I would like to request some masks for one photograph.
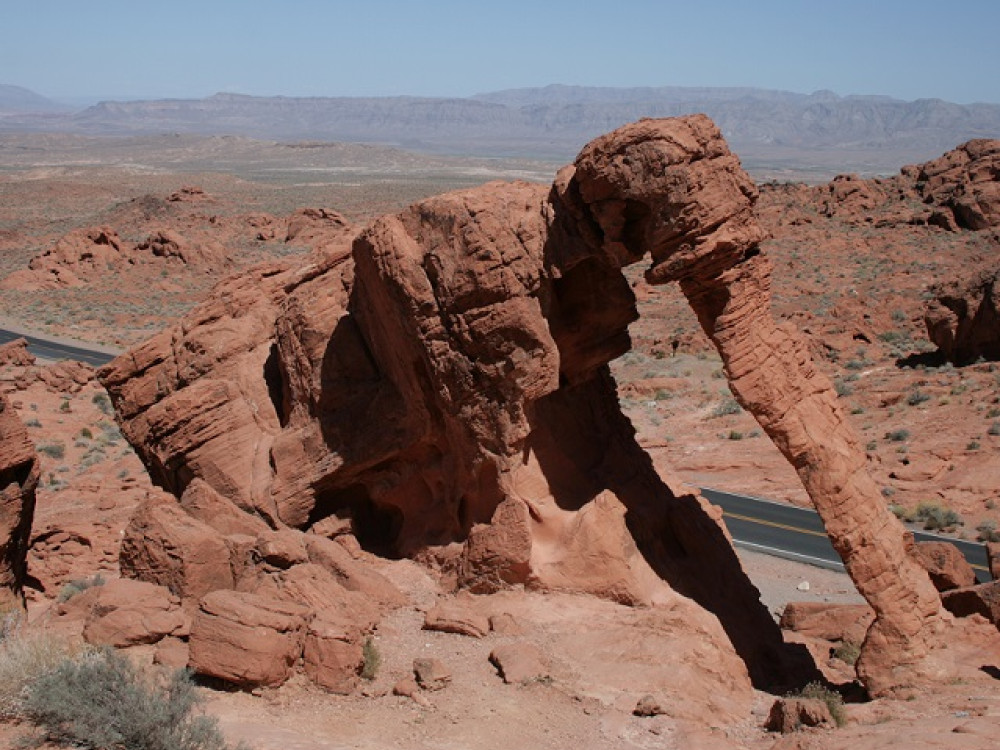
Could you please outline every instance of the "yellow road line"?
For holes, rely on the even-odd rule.
[[[828,538],[826,533],[794,526],[764,520],[735,513],[724,511],[724,515],[737,519],[747,521],[753,523],[791,531],[824,538]]]
[[[724,516],[729,516],[733,518],[757,524],[824,538],[828,536],[825,532],[819,532],[814,530],[773,522],[723,510]],[[988,572],[990,568],[973,563],[969,563],[973,569]]]

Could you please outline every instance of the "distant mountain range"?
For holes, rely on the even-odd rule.
[[[41,96],[38,110],[31,111],[32,98],[15,107],[17,87],[0,86],[0,131],[48,130],[92,134],[142,134],[167,132],[240,135],[282,141],[322,140],[389,144],[417,151],[485,156],[527,156],[567,161],[590,138],[641,117],[663,117],[703,111],[713,118],[743,160],[808,160],[811,154],[818,164],[850,154],[847,164],[896,169],[904,160],[931,158],[973,137],[1000,137],[1000,104],[959,105],[935,99],[908,102],[881,96],[839,96],[831,92],[804,94],[749,88],[599,88],[555,85],[541,88],[518,89],[482,94],[467,98],[382,97],[378,98],[318,98],[262,97],[223,93],[205,98],[101,103],[78,112],[54,116]]]
[[[0,84],[0,117],[10,114],[18,114],[45,113],[66,110],[67,108],[33,91],[19,86]]]

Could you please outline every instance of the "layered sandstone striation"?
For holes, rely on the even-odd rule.
[[[620,409],[608,362],[628,351],[637,302],[620,269],[651,255],[648,282],[678,282],[721,355],[734,392],[797,469],[857,585],[877,613],[860,661],[860,675],[876,693],[910,681],[923,668],[941,621],[938,594],[913,556],[912,540],[885,507],[827,380],[814,369],[802,340],[769,316],[769,265],[758,244],[765,238],[752,212],[757,192],[713,124],[702,115],[672,120],[645,120],[594,140],[549,189],[524,183],[490,185],[425,200],[397,215],[376,219],[352,241],[325,241],[310,257],[265,265],[221,284],[211,299],[169,330],[122,356],[101,372],[126,434],[159,484],[182,500],[197,491],[226,512],[204,514],[199,530],[241,512],[276,530],[303,529],[308,537],[355,539],[367,552],[425,560],[462,588],[485,594],[511,585],[584,591],[622,602],[676,610],[696,603],[716,616],[725,634],[758,684],[790,680],[788,654],[776,627],[738,563],[716,509],[659,476]],[[233,562],[235,588],[287,602],[291,592],[315,598],[312,553],[217,529],[233,552],[251,547],[274,568],[300,571],[293,586],[286,571],[248,574]],[[147,535],[135,533],[129,556],[139,562],[159,559],[157,549],[141,550]],[[298,645],[309,617],[291,630]],[[158,582],[188,580],[169,570]],[[220,617],[215,599],[202,618]]]
[[[9,613],[11,609],[23,607],[23,587],[27,573],[26,560],[35,505],[35,491],[40,477],[40,466],[37,453],[26,429],[5,397],[0,394],[0,614]]]

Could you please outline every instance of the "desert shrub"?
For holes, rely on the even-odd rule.
[[[381,655],[373,638],[367,637],[363,645],[362,652],[362,664],[361,677],[366,680],[373,680],[377,674],[381,664]]]
[[[976,528],[978,540],[982,542],[996,542],[1000,541],[1000,533],[997,532],[997,525],[995,521],[988,519],[979,524]]]
[[[744,434],[739,431],[733,430],[728,433],[728,439],[736,441],[744,439]]]
[[[994,436],[1000,436],[1000,422],[993,422],[987,431],[989,435]]]
[[[199,700],[193,684],[185,671],[179,671],[166,680],[155,681],[140,674],[127,658],[109,648],[84,653],[75,658],[66,658],[28,685],[21,709],[22,715],[40,728],[47,741],[97,750],[224,750],[227,746],[213,718],[193,712]]]
[[[966,446],[966,450],[971,451],[975,451],[980,449],[981,445],[977,440],[970,440]]]
[[[90,588],[104,585],[107,581],[99,574],[97,574],[88,579],[78,579],[70,580],[62,586],[57,597],[58,602],[65,602],[82,592]]]
[[[836,394],[840,397],[844,397],[853,394],[853,388],[848,383],[841,379],[834,379],[834,387]]]
[[[885,434],[885,438],[894,442],[902,442],[907,440],[910,436],[909,430],[904,429],[891,430]]]
[[[837,658],[846,663],[851,665],[855,665],[860,655],[860,645],[852,641],[844,641],[833,649],[832,655]]]
[[[960,515],[952,509],[931,502],[922,502],[913,510],[907,514],[906,520],[913,522],[922,523],[925,530],[950,530],[963,523]]]
[[[906,403],[911,406],[915,406],[930,400],[931,396],[917,389],[916,389],[909,393],[906,399]]]
[[[61,403],[59,409],[62,413],[67,413],[71,411],[71,407],[70,402],[67,398],[64,398]]]
[[[987,418],[995,418],[1000,417],[1000,408],[996,407],[992,407],[986,414]]]
[[[79,432],[79,436],[83,439],[89,440],[93,438],[93,434],[91,430],[87,427],[83,427]]]
[[[110,398],[104,393],[99,393],[94,394],[92,398],[92,403],[105,415],[110,416],[114,414]]]
[[[790,694],[790,697],[797,697],[807,699],[814,699],[822,701],[827,705],[831,715],[838,727],[843,727],[846,723],[846,714],[844,710],[843,699],[841,695],[819,682],[813,682],[809,683],[796,693]]]
[[[38,428],[42,426],[41,422],[36,418],[32,417],[25,421],[25,426],[34,428]]]
[[[65,457],[65,446],[61,443],[49,443],[38,446],[37,451],[57,460]]]
[[[0,645],[0,718],[9,720],[19,716],[26,688],[42,675],[52,670],[70,654],[66,639],[57,637],[46,630],[34,629],[30,631],[20,625],[24,618],[12,619],[9,627],[5,620],[4,637]]]
[[[727,397],[714,408],[710,416],[714,418],[737,414],[741,412],[742,408],[735,399],[731,397]]]

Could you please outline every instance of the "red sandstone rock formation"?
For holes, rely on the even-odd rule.
[[[212,501],[251,514],[276,529],[349,529],[369,551],[431,559],[463,587],[485,593],[511,584],[586,591],[622,602],[677,606],[679,592],[714,613],[756,681],[775,683],[786,667],[780,634],[740,568],[715,509],[659,477],[620,410],[607,362],[627,351],[636,301],[620,269],[651,254],[650,283],[679,282],[724,361],[734,391],[798,470],[853,578],[878,615],[861,654],[860,674],[876,693],[910,681],[924,667],[940,621],[938,595],[912,553],[912,540],[887,510],[831,389],[792,330],[776,325],[769,314],[769,266],[758,245],[764,236],[752,213],[756,190],[710,120],[697,116],[630,125],[589,144],[550,190],[527,184],[492,184],[423,201],[400,214],[376,220],[348,247],[329,243],[307,260],[269,264],[221,284],[213,298],[174,327],[118,359],[100,374],[118,409],[122,428],[160,485],[182,498],[199,482],[213,490]],[[227,536],[237,588],[276,601],[322,603],[333,578],[321,574],[312,552],[282,538]],[[201,633],[221,632],[215,624],[252,603],[216,597],[194,626],[191,663],[210,659]],[[302,651],[309,611],[282,615],[278,650]],[[260,668],[259,682],[284,679],[286,668]],[[249,548],[272,571],[244,562]],[[245,681],[224,665],[207,672]]]
[[[26,573],[26,558],[35,504],[35,493],[40,473],[38,456],[25,428],[5,397],[0,394],[0,612],[8,612],[14,607],[23,607],[23,589]]]
[[[952,212],[955,225],[960,228],[978,230],[1000,226],[1000,140],[976,139],[964,144],[935,160],[920,165],[903,168],[901,177],[915,181],[914,189],[925,203],[939,206]]]
[[[57,241],[54,246],[44,251],[29,262],[29,270],[12,273],[3,283],[4,287],[28,290],[76,287],[84,285],[87,279],[101,273],[110,265],[117,265],[122,261],[127,250],[126,244],[114,229],[104,226],[73,230]]]
[[[35,357],[29,352],[26,338],[18,338],[7,343],[0,345],[0,366],[7,365],[12,365],[18,367],[28,367],[35,364]]]
[[[924,319],[929,338],[947,359],[958,364],[967,364],[981,357],[991,360],[1000,360],[1000,281],[1000,257],[994,257],[972,266],[965,277],[931,287],[930,292],[933,296],[926,306]]]

